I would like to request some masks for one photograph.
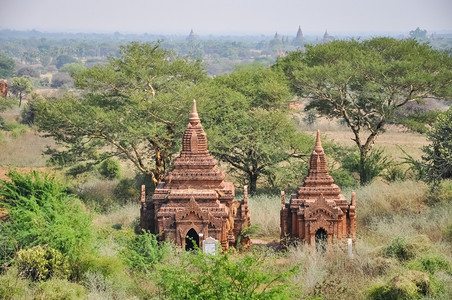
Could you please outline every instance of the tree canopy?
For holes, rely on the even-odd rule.
[[[315,109],[322,115],[333,118],[342,118],[355,135],[353,139],[359,148],[361,169],[365,170],[366,159],[376,140],[377,136],[383,132],[385,124],[390,121],[394,121],[394,112],[407,103],[413,101],[421,101],[427,97],[452,97],[452,58],[445,53],[435,51],[425,44],[420,44],[414,40],[398,40],[390,38],[376,38],[365,41],[335,41],[330,43],[313,46],[307,46],[306,52],[292,52],[287,57],[278,59],[275,68],[283,70],[291,82],[292,88],[300,95],[312,98],[307,109]],[[361,183],[368,182],[364,172],[360,172]]]
[[[189,103],[183,96],[186,90],[195,83],[207,78],[200,62],[187,60],[160,48],[158,43],[133,43],[121,47],[121,54],[119,58],[112,58],[107,65],[100,66],[74,73],[75,85],[80,91],[80,96],[68,92],[62,99],[41,101],[36,105],[37,111],[36,123],[39,129],[54,139],[65,148],[49,149],[54,162],[68,164],[84,160],[87,167],[113,156],[128,160],[133,163],[140,172],[149,176],[154,184],[161,181],[171,162],[171,155],[177,151],[177,143],[181,141],[174,136],[180,135],[188,120]]]
[[[262,66],[254,66],[237,70],[228,75],[218,76],[210,82],[196,88],[202,123],[208,136],[209,148],[212,154],[222,161],[228,163],[239,178],[245,177],[251,194],[255,192],[259,178],[266,177],[270,185],[280,188],[292,183],[288,177],[302,175],[299,159],[310,152],[312,138],[297,131],[289,109],[289,103],[292,99],[288,86],[282,74]],[[281,162],[291,162],[282,167]]]
[[[19,108],[21,105],[23,96],[27,95],[33,91],[33,87],[29,79],[24,77],[18,78],[20,77],[14,77],[10,85],[9,90],[12,94],[19,98]]]
[[[14,60],[4,55],[0,55],[0,78],[7,78],[13,76],[15,64]]]

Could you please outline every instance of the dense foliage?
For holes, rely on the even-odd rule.
[[[358,41],[354,40],[346,41],[335,41],[330,43],[313,46],[307,46],[306,52],[292,52],[286,57],[279,59],[274,68],[283,70],[291,82],[293,90],[312,99],[307,109],[314,109],[322,115],[333,118],[342,118],[354,134],[354,140],[360,152],[360,158],[361,170],[365,170],[367,157],[373,146],[378,135],[384,131],[385,124],[393,120],[396,110],[412,101],[419,101],[426,97],[431,96],[451,98],[452,92],[450,81],[452,74],[452,58],[445,53],[436,51],[426,44],[420,44],[414,40],[399,40],[388,38],[374,38],[370,40]],[[361,183],[367,183],[371,179],[366,177],[366,173],[360,172]]]
[[[253,255],[248,254],[241,258],[233,258],[227,254],[214,256],[208,254],[187,252],[182,254],[183,258],[181,265],[161,266],[159,274],[158,285],[164,298],[177,299],[289,299],[295,296],[290,284],[286,281],[288,277],[296,273],[297,267],[292,268],[284,272],[276,272],[270,266],[271,262],[275,263],[275,258],[266,257],[257,253]]]
[[[5,207],[8,214],[7,220],[0,223],[0,260],[2,264],[7,263],[12,259],[18,249],[25,249],[39,245],[48,245],[52,248],[59,251],[70,260],[74,260],[89,249],[92,235],[91,218],[85,211],[82,203],[75,197],[67,193],[66,188],[52,176],[39,173],[35,171],[29,174],[21,174],[13,170],[8,173],[8,180],[0,180],[0,206]]]
[[[452,179],[452,108],[448,108],[450,109],[444,113],[439,115],[431,131],[427,133],[428,138],[431,142],[431,144],[423,148],[424,153],[423,160],[426,170],[426,177],[431,181],[437,182],[443,179]]]
[[[265,176],[272,187],[282,188],[294,183],[293,179],[297,177],[295,173],[300,169],[303,162],[299,159],[307,157],[312,147],[312,138],[305,134],[298,132],[289,109],[289,105],[292,99],[289,89],[282,74],[271,70],[261,65],[254,65],[247,68],[237,70],[228,75],[218,76],[214,79],[194,88],[194,94],[189,94],[197,99],[202,122],[207,134],[209,145],[209,149],[213,155],[230,165],[232,173],[244,183],[248,184],[251,194],[256,191],[258,180]],[[281,162],[291,163],[282,167]]]
[[[32,84],[28,78],[20,77],[14,77],[11,82],[9,88],[10,93],[14,95],[19,98],[19,107],[21,106],[23,97],[32,92],[33,88]]]
[[[149,176],[153,184],[159,183],[170,166],[172,155],[178,150],[177,145],[188,117],[188,103],[183,96],[188,87],[205,79],[205,73],[199,61],[192,61],[178,57],[163,49],[157,44],[146,44],[132,43],[121,48],[121,56],[116,59],[112,58],[107,65],[80,71],[73,74],[76,86],[82,91],[82,95],[67,94],[62,99],[42,101],[36,105],[37,111],[36,123],[41,131],[52,137],[65,148],[52,151],[54,162],[69,165],[75,162],[83,161],[89,164],[96,164],[110,157],[114,156],[131,161],[139,171]]]
[[[0,78],[7,78],[12,77],[12,76],[14,72],[15,63],[13,59],[4,55],[0,54]]]

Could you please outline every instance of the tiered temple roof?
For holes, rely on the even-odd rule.
[[[169,238],[183,247],[186,242],[186,234],[191,230],[206,237],[212,237],[219,240],[224,249],[234,246],[243,226],[249,226],[249,214],[246,198],[242,202],[234,201],[235,193],[233,183],[224,181],[225,175],[217,166],[217,160],[210,155],[207,146],[207,139],[197,112],[196,101],[193,101],[193,107],[188,124],[183,136],[182,150],[179,157],[175,159],[174,168],[156,188],[152,197],[152,201],[148,198],[142,203],[141,226],[161,235],[161,239]]]
[[[312,244],[316,243],[318,236],[324,233],[329,242],[332,242],[334,238],[339,239],[349,237],[355,237],[355,197],[353,192],[351,203],[347,202],[339,187],[335,184],[333,179],[328,172],[326,157],[321,143],[320,132],[317,131],[315,146],[310,159],[310,164],[308,174],[303,184],[298,186],[297,193],[292,195],[289,204],[285,203],[284,197],[282,197],[281,222],[281,233],[282,237],[288,236],[292,239],[297,239]]]

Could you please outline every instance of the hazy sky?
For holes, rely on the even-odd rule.
[[[214,34],[263,34],[268,35],[276,33],[295,35],[299,24],[305,34],[315,34],[322,33],[327,29],[330,34],[368,32],[372,33],[385,32],[401,32],[406,34],[418,26],[431,32],[452,31],[452,0],[276,0],[160,0],[79,0],[75,1],[57,0],[0,0],[0,29],[35,30],[58,32],[64,31],[79,32],[106,32],[168,34],[188,34],[191,28],[199,35]]]

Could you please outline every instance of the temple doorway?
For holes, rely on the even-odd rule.
[[[322,228],[321,228],[316,231],[315,238],[316,250],[323,253],[324,252],[326,251],[327,238],[327,234],[325,230]]]
[[[195,250],[196,247],[199,247],[199,236],[195,229],[191,228],[187,233],[185,240],[185,250],[188,251]]]

